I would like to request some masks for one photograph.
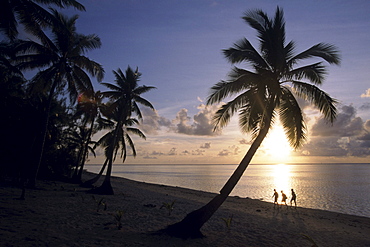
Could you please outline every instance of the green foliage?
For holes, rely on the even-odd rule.
[[[233,216],[232,214],[230,217],[226,218],[222,218],[222,219],[224,222],[228,230],[229,230],[232,222]]]
[[[116,212],[117,213],[113,215],[116,223],[116,225],[119,230],[122,229],[122,220],[124,213],[124,211],[123,210],[119,210]]]
[[[171,214],[174,208],[175,200],[170,203],[166,202],[163,202],[162,207],[161,205],[160,209],[164,208],[167,209],[168,213],[168,215],[172,215]]]
[[[94,195],[92,197],[95,202],[97,206],[96,211],[99,212],[100,208],[103,207],[103,210],[106,211],[107,209],[107,204],[104,198],[102,198],[98,200],[96,199]]]

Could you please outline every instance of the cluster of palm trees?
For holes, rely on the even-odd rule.
[[[107,167],[106,176],[102,186],[96,189],[96,193],[113,194],[110,178],[113,162],[119,153],[124,162],[127,156],[127,145],[132,149],[132,155],[136,155],[134,144],[129,134],[134,134],[142,138],[146,137],[136,126],[142,118],[138,104],[154,109],[150,102],[140,96],[155,87],[138,86],[140,72],[128,67],[124,74],[120,69],[114,71],[115,83],[101,83],[109,89],[104,92],[94,92],[90,76],[101,82],[104,75],[103,66],[83,55],[88,51],[99,48],[101,44],[99,36],[77,34],[75,24],[78,16],[67,17],[52,9],[47,11],[36,3],[52,5],[59,7],[73,7],[84,11],[84,6],[73,0],[3,0],[0,12],[0,31],[7,36],[7,42],[0,42],[0,115],[5,116],[5,125],[0,129],[1,135],[6,137],[0,143],[1,174],[17,174],[22,178],[36,179],[40,169],[63,175],[74,167],[74,179],[80,182],[83,167],[89,150],[93,151],[90,144],[104,147],[106,160],[99,175],[85,184],[92,185]],[[182,221],[167,227],[166,232],[172,235],[184,237],[193,237],[202,235],[200,229],[223,203],[236,185],[262,142],[277,119],[282,123],[289,141],[294,148],[300,147],[306,138],[306,128],[303,114],[296,97],[300,97],[317,107],[329,122],[333,122],[336,116],[336,101],[318,87],[323,83],[326,72],[326,66],[322,61],[298,67],[302,60],[316,58],[322,59],[330,64],[339,64],[340,60],[338,49],[330,44],[320,43],[300,53],[295,54],[295,42],[286,42],[283,12],[278,6],[274,18],[269,18],[266,13],[260,10],[255,10],[244,13],[243,20],[258,33],[259,46],[256,50],[249,40],[243,38],[224,52],[226,59],[233,64],[245,63],[251,70],[234,66],[228,80],[219,82],[212,87],[207,104],[218,104],[231,98],[229,102],[223,104],[214,116],[215,128],[226,126],[233,115],[238,114],[240,126],[243,132],[252,133],[253,143],[238,167],[217,195],[205,206],[187,215]],[[18,23],[32,36],[28,41],[18,40]],[[110,130],[98,141],[93,143],[90,137],[100,129]],[[26,80],[23,74],[27,69],[34,72],[32,79]]]
[[[100,38],[96,34],[86,35],[76,32],[77,15],[69,17],[52,8],[46,11],[45,6],[68,7],[84,10],[84,6],[74,0],[1,0],[0,31],[4,36],[0,44],[0,64],[1,114],[5,116],[7,125],[1,130],[5,137],[1,166],[2,174],[12,175],[28,181],[28,185],[35,186],[37,176],[44,175],[67,176],[74,167],[73,179],[80,183],[83,168],[89,151],[94,154],[94,147],[104,146],[108,166],[106,179],[98,192],[113,194],[110,179],[113,163],[119,151],[124,161],[127,155],[127,146],[131,148],[135,157],[136,153],[130,133],[145,139],[144,135],[136,126],[142,118],[138,103],[154,109],[150,102],[140,96],[155,87],[139,86],[140,74],[138,69],[134,70],[128,67],[124,74],[120,69],[113,71],[116,79],[114,83],[101,83],[109,89],[105,92],[95,92],[90,78],[96,78],[98,82],[102,81],[105,72],[102,65],[87,57],[86,53],[101,46]],[[103,129],[109,130],[98,142],[91,142],[92,135]],[[27,40],[19,39],[19,29],[27,34]],[[17,153],[25,153],[29,158],[21,157],[17,158]],[[26,79],[24,73],[30,74],[32,79]]]

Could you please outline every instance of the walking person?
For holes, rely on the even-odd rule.
[[[291,190],[291,197],[290,204],[292,207],[292,203],[294,200],[295,207],[295,209],[297,205],[296,204],[296,194],[292,188]]]
[[[277,191],[275,190],[277,189],[274,189],[274,193],[272,197],[274,197],[274,209],[277,204],[278,206],[278,198],[279,196]]]
[[[284,203],[287,207],[286,199],[287,201],[287,197],[286,194],[282,191],[284,190],[281,191],[282,197],[282,203]]]

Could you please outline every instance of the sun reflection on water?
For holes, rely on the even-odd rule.
[[[274,180],[274,188],[280,193],[282,189],[287,196],[291,188],[291,178],[290,169],[289,165],[283,164],[278,164],[273,166],[273,171],[272,169],[273,175],[272,173]]]

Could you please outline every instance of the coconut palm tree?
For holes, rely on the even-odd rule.
[[[30,41],[20,41],[16,42],[16,49],[18,53],[15,61],[21,70],[46,68],[37,73],[33,78],[31,84],[31,93],[43,93],[47,95],[45,125],[42,136],[43,136],[39,162],[35,170],[34,180],[36,179],[42,156],[47,130],[49,116],[50,104],[56,92],[61,92],[65,87],[68,91],[71,102],[75,101],[79,93],[86,92],[89,94],[94,90],[88,74],[97,77],[98,81],[101,81],[104,75],[104,70],[100,64],[90,59],[84,55],[87,51],[101,47],[101,41],[97,35],[83,35],[77,33],[75,23],[79,16],[76,15],[69,18],[59,13],[55,10],[50,10],[53,14],[55,21],[52,28],[51,39],[47,38],[40,42]]]
[[[85,11],[84,6],[77,1],[73,0],[0,0],[0,32],[3,32],[9,39],[14,40],[18,35],[18,24],[22,24],[24,26],[25,30],[37,37],[45,37],[41,29],[51,25],[53,17],[53,15],[41,6],[38,4],[49,6],[53,5],[60,8],[73,7],[78,10]]]
[[[110,182],[112,170],[112,165],[115,160],[119,151],[121,154],[122,163],[124,163],[127,157],[127,151],[128,146],[131,149],[133,157],[136,157],[136,149],[133,141],[131,137],[131,134],[137,135],[141,138],[146,139],[146,136],[138,128],[130,127],[139,123],[137,119],[132,118],[125,120],[121,127],[117,121],[114,130],[107,133],[98,141],[97,145],[103,146],[105,149],[106,161],[103,166],[102,171],[103,171],[105,166],[107,166],[107,170],[105,178],[103,184],[99,187],[93,190],[92,192],[100,194],[114,194],[114,192]]]
[[[106,167],[108,163],[108,158],[106,158],[104,163],[100,171],[96,176],[91,179],[87,180],[80,184],[80,186],[85,187],[92,187],[100,178],[105,170]],[[97,119],[98,130],[107,129],[113,129],[115,124],[114,122],[108,119],[106,119],[99,115]],[[82,175],[82,171],[81,168],[78,175],[81,180]],[[98,145],[102,145],[97,142],[96,141],[94,148],[95,149]],[[105,152],[105,156],[108,157],[110,157],[109,156],[106,149]],[[103,104],[98,108],[104,108],[105,106],[105,104]],[[104,113],[104,109],[102,110]],[[106,142],[109,143],[111,142]]]
[[[119,69],[114,72],[116,85],[111,83],[101,83],[111,90],[102,93],[111,100],[108,109],[110,109],[108,117],[116,122],[114,130],[103,136],[100,142],[102,143],[106,143],[106,151],[108,162],[106,176],[102,185],[98,188],[97,193],[108,194],[114,194],[110,181],[113,163],[114,160],[119,147],[121,147],[121,153],[124,162],[126,158],[126,143],[128,143],[132,150],[135,157],[136,153],[134,147],[134,143],[127,133],[132,133],[137,135],[142,138],[146,136],[138,129],[130,127],[138,121],[132,117],[133,113],[140,120],[143,118],[138,104],[146,106],[154,110],[154,106],[140,95],[155,88],[151,86],[139,86],[138,83],[141,75],[136,68],[134,72],[129,66],[124,73]]]
[[[82,174],[86,159],[88,155],[88,150],[90,149],[89,144],[94,143],[91,140],[92,135],[103,128],[104,126],[101,121],[98,121],[98,124],[95,124],[97,119],[100,120],[101,118],[100,109],[102,106],[102,100],[103,98],[100,90],[89,95],[85,93],[80,94],[78,98],[77,110],[75,115],[77,119],[83,116],[82,121],[83,128],[85,131],[84,136],[83,145],[77,161],[75,173],[72,179],[76,182],[81,182]],[[87,127],[88,122],[90,125],[90,127]]]
[[[85,161],[85,157],[83,156],[87,156],[89,151],[96,157],[94,149],[91,145],[95,145],[96,142],[92,141],[90,137],[90,129],[89,129],[85,127],[87,126],[83,125],[68,130],[66,139],[70,145],[71,150],[72,149],[74,148],[77,152],[77,154],[75,162],[75,167],[74,172],[72,176],[72,182],[80,183],[81,181],[79,177],[79,169],[82,168],[83,170],[83,162]]]
[[[228,102],[223,104],[214,116],[215,126],[221,128],[227,125],[233,115],[237,113],[239,117],[239,124],[242,131],[251,134],[253,141],[248,151],[232,175],[218,194],[207,204],[201,208],[190,213],[180,222],[170,226],[165,230],[174,236],[190,237],[202,236],[200,230],[204,223],[208,221],[226,199],[240,179],[260,145],[275,122],[279,117],[289,141],[293,148],[299,148],[304,142],[306,135],[306,129],[301,108],[296,100],[296,96],[303,98],[316,106],[328,121],[333,122],[336,116],[335,100],[317,87],[322,84],[326,70],[323,61],[307,65],[296,67],[300,61],[309,58],[320,58],[331,64],[339,64],[340,60],[337,49],[332,45],[320,43],[296,55],[294,42],[285,43],[285,25],[283,11],[278,7],[273,19],[269,18],[266,13],[261,10],[247,11],[243,17],[247,24],[257,31],[259,42],[259,50],[258,52],[246,38],[240,40],[232,47],[223,51],[227,60],[233,64],[244,63],[250,65],[251,70],[234,67],[227,81],[222,81],[214,85],[207,100],[208,105],[219,103],[226,99],[233,98]]]

